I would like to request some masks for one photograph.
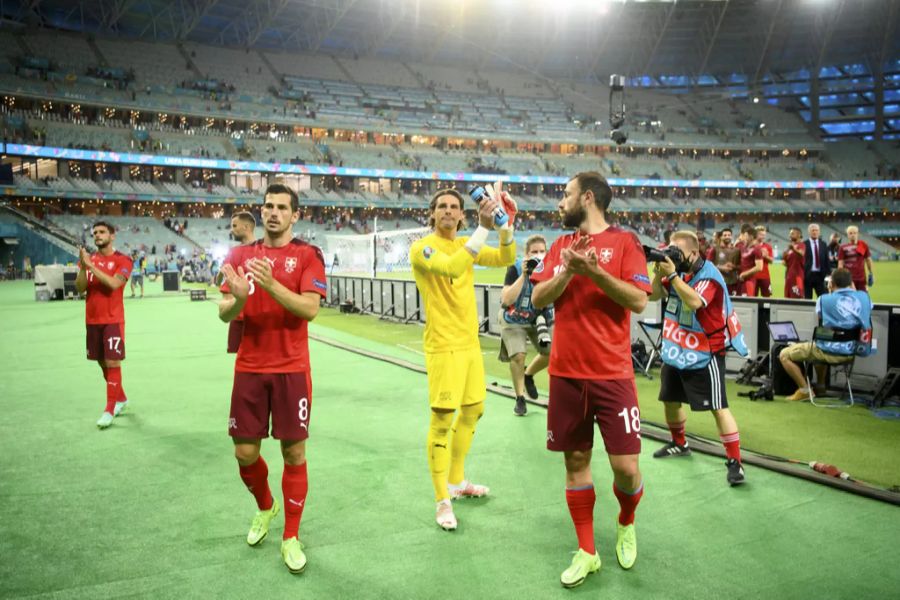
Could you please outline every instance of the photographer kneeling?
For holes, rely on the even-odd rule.
[[[508,268],[501,294],[501,305],[504,310],[500,315],[501,332],[500,361],[509,362],[516,398],[514,413],[518,416],[524,416],[527,411],[524,395],[525,390],[533,401],[538,398],[538,393],[533,379],[534,375],[547,367],[549,360],[553,318],[553,307],[549,306],[539,311],[533,305],[531,299],[533,287],[529,277],[546,254],[546,241],[543,236],[533,235],[526,240],[524,263],[521,259]],[[529,338],[539,353],[526,368],[525,361]]]
[[[725,384],[725,353],[730,346],[743,355],[747,354],[739,322],[734,314],[724,278],[715,266],[700,256],[698,239],[693,232],[679,231],[672,235],[672,246],[662,250],[645,249],[648,260],[656,263],[650,301],[667,297],[664,314],[660,400],[665,403],[665,417],[673,440],[653,454],[654,458],[685,456],[691,452],[685,437],[686,415],[681,403],[688,402],[692,411],[712,411],[727,457],[727,482],[733,486],[744,483],[738,427],[728,407]]]

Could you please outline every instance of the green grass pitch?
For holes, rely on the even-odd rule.
[[[300,532],[310,561],[303,576],[290,576],[280,559],[281,516],[260,548],[249,548],[244,540],[255,505],[240,481],[226,430],[233,358],[224,353],[226,331],[212,302],[190,302],[183,294],[165,295],[152,283],[144,300],[126,300],[127,355],[122,374],[132,406],[110,429],[101,432],[93,425],[103,406],[104,387],[99,369],[84,358],[83,302],[35,303],[29,283],[0,283],[0,304],[4,317],[0,368],[3,453],[0,475],[0,598],[412,598],[626,598],[719,598],[884,598],[900,588],[900,573],[890,565],[900,531],[895,507],[748,466],[746,486],[729,489],[722,460],[697,454],[687,459],[656,461],[649,456],[659,445],[646,439],[642,461],[646,493],[637,513],[639,560],[631,572],[619,569],[613,551],[616,506],[602,448],[595,453],[595,533],[604,568],[575,591],[561,589],[558,579],[577,544],[564,500],[562,457],[545,451],[544,411],[533,407],[526,418],[513,418],[511,400],[491,394],[467,464],[469,477],[492,486],[491,498],[457,504],[460,529],[452,535],[437,529],[424,449],[428,410],[424,375],[312,341],[314,392],[309,458],[310,493]],[[816,411],[811,406],[739,402],[734,406],[747,446],[789,451],[849,467],[850,459],[871,464],[870,478],[896,482],[897,422],[878,421],[863,411]],[[311,329],[316,335],[420,361],[421,329],[323,310]],[[263,442],[274,494],[280,494],[281,459],[274,441]],[[496,346],[484,341],[489,378],[503,379],[506,370],[493,359]],[[645,416],[654,421],[653,382],[639,382]],[[712,420],[694,416],[687,427],[702,434]]]

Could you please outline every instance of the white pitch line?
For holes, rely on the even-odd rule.
[[[425,356],[425,353],[419,350],[410,347],[403,344],[397,344],[397,346],[405,349],[418,354]]]

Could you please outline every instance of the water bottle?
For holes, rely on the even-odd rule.
[[[492,198],[490,193],[482,186],[475,186],[469,190],[469,196],[478,206],[483,200]],[[501,203],[500,203],[494,212],[494,220],[496,225],[501,227],[507,224],[509,218]]]

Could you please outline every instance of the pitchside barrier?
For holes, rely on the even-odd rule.
[[[424,323],[424,308],[414,281],[408,280],[332,275],[328,279],[327,304],[340,307],[347,312],[356,312],[407,323]],[[769,350],[770,342],[767,326],[768,322],[793,321],[802,340],[810,340],[816,323],[815,300],[794,300],[775,298],[739,298],[733,298],[734,309],[742,325],[751,357]],[[890,368],[900,367],[900,305],[876,304],[872,313],[873,329],[873,342],[878,349],[874,355],[856,359],[852,379],[854,388],[863,391],[873,391]],[[480,328],[483,334],[499,336],[500,299],[501,285],[476,284],[475,289]],[[642,315],[631,315],[631,340],[646,340],[640,329],[639,321],[660,323],[662,316],[661,302],[650,302]],[[726,360],[726,369],[732,373],[736,373],[747,360],[730,352]]]

